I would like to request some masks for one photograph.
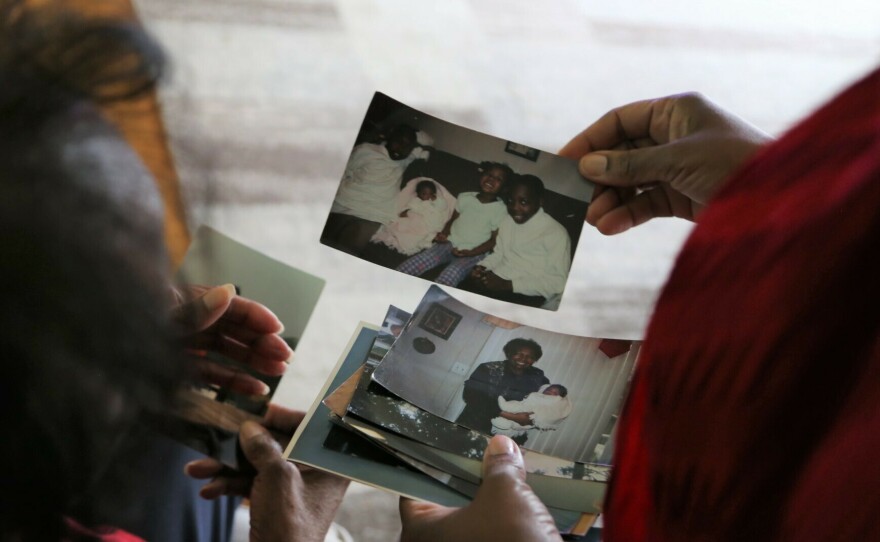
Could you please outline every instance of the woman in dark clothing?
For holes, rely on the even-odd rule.
[[[500,416],[525,425],[529,425],[531,413],[508,413],[501,410],[498,404],[498,398],[502,397],[506,400],[521,400],[530,393],[535,392],[544,384],[548,384],[549,380],[540,369],[533,367],[543,354],[541,346],[532,339],[517,338],[508,342],[503,349],[506,359],[502,361],[487,362],[478,366],[464,384],[463,396],[466,406],[457,419],[456,423],[487,434],[491,432],[491,419]],[[527,436],[523,435],[517,442],[521,444],[525,442]]]

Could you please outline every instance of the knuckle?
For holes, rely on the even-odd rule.
[[[628,152],[622,152],[609,160],[609,168],[615,177],[621,179],[630,179],[633,174],[634,166],[632,153]]]
[[[689,92],[682,93],[676,96],[678,102],[685,105],[702,105],[708,102],[708,100],[705,95],[700,92],[696,91],[691,91]]]

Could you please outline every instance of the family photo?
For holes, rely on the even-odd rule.
[[[322,243],[376,264],[440,284],[523,305],[558,310],[593,187],[578,174],[576,162],[537,149],[470,130],[417,111],[377,92],[367,113],[344,172],[321,237]]]
[[[373,373],[372,380],[390,392],[418,408],[483,435],[507,435],[525,449],[577,462],[601,463],[610,457],[611,436],[639,349],[639,342],[572,336],[510,322],[473,309],[451,297],[437,286],[432,286],[399,337]]]
[[[444,419],[398,397],[373,380],[372,375],[377,363],[373,358],[374,340],[370,355],[357,374],[347,380],[324,399],[324,404],[339,417],[338,422],[350,428],[364,427],[373,436],[384,434],[386,439],[403,439],[411,455],[424,458],[421,452],[413,452],[419,443],[433,451],[427,455],[449,454],[459,460],[472,461],[478,471],[487,442],[491,436]],[[598,445],[589,462],[580,462],[556,457],[529,450],[523,450],[526,473],[572,480],[607,481],[610,473],[608,462],[609,455],[603,454],[603,446]],[[423,338],[418,344],[427,344],[430,340]],[[382,331],[378,331],[376,342],[382,337]]]

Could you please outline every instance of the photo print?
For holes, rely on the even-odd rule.
[[[376,264],[440,284],[523,305],[558,310],[594,186],[579,175],[576,161],[484,134],[442,120],[409,107],[377,92],[369,107],[346,166],[321,237],[322,243]]]
[[[607,464],[611,456],[612,435],[638,354],[640,342],[572,336],[509,322],[474,309],[453,298],[437,286],[432,286],[414,313],[409,323],[372,375],[373,381],[395,396],[417,408],[486,436],[501,434],[509,436],[526,449],[570,461]],[[447,339],[426,331],[420,324],[437,310],[438,305],[460,319]],[[428,340],[433,347],[427,354],[419,344]]]
[[[411,317],[411,314],[399,308],[392,305],[387,311],[381,327],[371,349],[368,362],[374,365],[380,361],[391,347],[394,342],[400,334]]]
[[[362,323],[356,331],[320,394],[297,429],[283,455],[289,460],[336,474],[371,486],[385,489],[406,497],[452,507],[465,506],[470,500],[460,491],[399,462],[374,461],[365,455],[356,455],[342,445],[338,451],[324,446],[328,439],[328,433],[339,426],[331,417],[329,409],[322,402],[331,391],[336,389],[364,364],[377,333],[374,327]],[[574,532],[584,521],[584,514],[580,511],[569,510],[548,506],[549,511],[561,533]],[[363,437],[352,433],[351,438],[361,441]]]
[[[324,279],[294,268],[267,256],[207,226],[200,226],[177,273],[181,284],[207,285],[234,284],[238,294],[263,304],[275,313],[286,325],[281,337],[293,350],[302,338],[325,284]],[[242,360],[216,352],[192,350],[188,354],[199,357],[205,374],[212,375],[214,381],[230,381],[243,378],[260,380],[269,387],[269,393],[264,396],[237,393],[223,386],[208,381],[196,380],[179,394],[173,416],[155,416],[150,422],[159,431],[230,466],[236,466],[240,459],[237,455],[238,429],[245,420],[260,421],[282,377],[258,373]],[[230,343],[225,352],[235,353],[235,344]]]

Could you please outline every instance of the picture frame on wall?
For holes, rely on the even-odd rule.
[[[438,303],[434,303],[428,309],[418,324],[418,327],[427,331],[445,340],[450,337],[461,320],[462,316]]]
[[[540,153],[539,149],[532,148],[525,145],[509,141],[505,145],[505,152],[516,155],[531,161],[536,162]]]

